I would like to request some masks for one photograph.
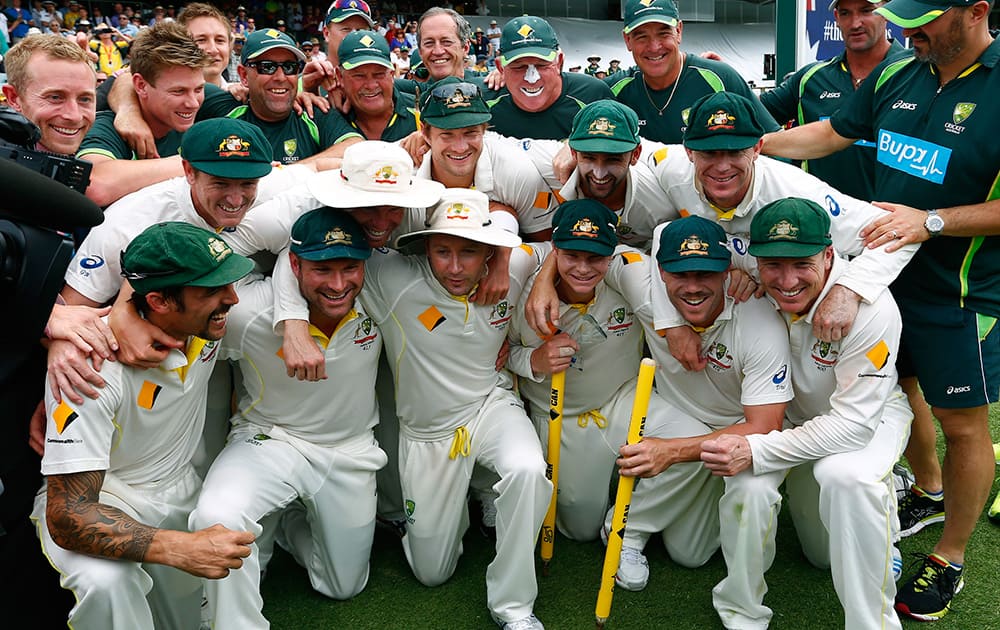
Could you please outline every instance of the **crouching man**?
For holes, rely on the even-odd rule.
[[[894,609],[893,542],[899,528],[890,474],[906,443],[912,413],[898,385],[895,365],[901,329],[900,314],[890,295],[884,292],[871,302],[861,302],[853,326],[840,341],[822,342],[814,336],[812,320],[816,307],[847,267],[831,246],[829,215],[817,203],[795,197],[768,203],[751,221],[749,254],[756,256],[762,284],[787,321],[792,356],[791,369],[795,398],[789,403],[784,430],[760,435],[723,435],[703,443],[701,458],[716,475],[732,476],[749,469],[757,476],[787,470],[784,477],[793,521],[805,554],[814,565],[832,568],[834,585],[845,614],[845,629],[901,628]],[[748,573],[739,576],[730,564],[728,577],[715,588],[714,604],[726,628],[766,628],[772,611],[761,603],[769,561],[762,567],[743,566]],[[734,580],[749,586],[739,592],[756,595],[751,600],[725,596]],[[739,505],[720,506],[722,522],[738,518]],[[773,550],[773,528],[761,545]]]

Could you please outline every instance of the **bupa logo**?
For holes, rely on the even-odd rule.
[[[880,130],[878,135],[877,150],[877,160],[888,167],[937,184],[943,183],[952,151],[946,147],[898,133],[886,130]]]

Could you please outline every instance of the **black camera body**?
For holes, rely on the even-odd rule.
[[[37,127],[18,112],[8,108],[0,108],[0,158],[13,161],[83,194],[89,184],[92,163],[80,159],[39,151],[33,148],[40,139],[40,133]]]

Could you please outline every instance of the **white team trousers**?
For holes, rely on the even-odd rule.
[[[904,397],[895,397],[885,405],[880,423],[870,443],[860,450],[831,455],[791,468],[784,478],[792,519],[805,555],[816,567],[831,569],[834,586],[845,614],[844,627],[848,630],[881,630],[902,628],[893,607],[896,588],[892,572],[892,543],[898,536],[898,521],[890,471],[906,446],[912,414]],[[729,575],[713,589],[713,603],[724,625],[732,630],[767,628],[772,611],[761,602],[767,589],[764,576],[774,557],[774,524],[780,505],[779,489],[784,470],[755,476],[755,482],[742,484],[755,490],[750,496],[725,495],[720,503],[723,547]]]
[[[196,509],[191,516],[191,529],[201,529],[219,522],[230,529],[250,531],[260,537],[263,531],[261,521],[295,502],[305,508],[298,513],[306,518],[282,518],[280,539],[286,542],[292,555],[307,571],[313,588],[330,598],[345,599],[358,595],[367,583],[375,517],[375,473],[387,460],[370,431],[333,446],[318,446],[293,436],[278,427],[265,427],[245,422],[232,428],[228,443],[209,469]],[[215,630],[265,628],[269,626],[262,614],[263,601],[260,592],[261,560],[256,541],[242,568],[233,571],[223,580],[205,580],[205,590]]]
[[[96,557],[64,549],[51,540],[45,520],[46,490],[45,485],[36,497],[32,515],[44,552],[61,576],[61,586],[73,592],[76,602],[69,615],[68,626],[80,630],[162,630],[189,630],[199,626],[202,594],[202,580],[179,569],[157,564],[143,564],[131,561]],[[196,502],[201,481],[193,466],[186,465],[170,478],[140,487],[126,485],[111,474],[107,474],[100,495],[100,502],[120,509],[141,523],[162,528],[187,531],[188,517]]]
[[[609,494],[619,448],[626,442],[637,378],[633,378],[624,383],[601,407],[582,415],[564,416],[562,424],[558,478],[556,524],[560,532],[568,538],[585,542],[598,539],[609,503]],[[543,452],[547,452],[549,430],[551,425],[549,407],[539,408],[532,404],[531,417],[539,436]]]
[[[519,399],[511,391],[497,387],[484,401],[477,414],[464,425],[468,433],[468,456],[448,457],[460,437],[453,435],[430,441],[418,439],[401,426],[399,450],[402,492],[407,509],[407,532],[403,540],[405,554],[417,579],[429,587],[444,583],[453,574],[462,551],[461,541],[469,523],[466,497],[475,463],[495,472],[500,479],[492,488],[496,492],[497,526],[496,556],[486,570],[487,606],[495,615],[506,622],[530,616],[537,593],[534,559],[535,544],[551,495],[552,487],[545,475],[545,464],[537,437]]]

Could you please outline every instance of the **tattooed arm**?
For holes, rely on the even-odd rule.
[[[100,502],[99,497],[105,474],[102,470],[47,476],[47,504],[46,519],[50,535],[59,546],[78,553],[107,558],[169,565],[203,578],[224,578],[230,570],[242,567],[242,558],[249,556],[254,537],[252,533],[233,531],[217,524],[209,528],[192,532],[156,528],[139,522],[118,508]]]

